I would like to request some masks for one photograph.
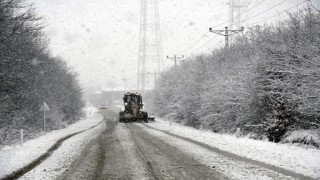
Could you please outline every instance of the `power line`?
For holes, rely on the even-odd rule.
[[[181,52],[183,53],[180,54],[183,54],[191,49],[201,41],[208,33],[207,31],[206,33],[205,33],[194,43],[188,48]],[[284,0],[282,1],[274,6],[273,6],[270,8],[250,18],[242,21],[240,22],[242,23],[248,20],[253,19],[253,18],[258,16],[272,9],[286,1],[287,0]],[[264,2],[266,1],[264,0],[263,0],[252,7],[243,12],[239,15],[240,16],[248,12]],[[230,21],[225,21],[225,22],[218,24],[212,27],[212,29],[227,23]],[[206,42],[205,45],[209,43],[212,40],[210,40]],[[232,19],[234,19],[238,17],[238,16],[236,17]],[[197,50],[201,49],[199,48],[197,49],[195,50]],[[190,54],[194,53],[192,52],[193,53],[188,53]],[[202,49],[202,46],[201,47]]]
[[[188,48],[186,50],[182,51],[181,55],[182,54],[183,54],[188,51],[190,50],[202,40],[208,33],[207,31],[206,33],[205,33],[194,43]],[[263,0],[252,7],[248,9],[242,13],[238,16],[233,18],[234,19],[248,12],[264,2],[266,0]],[[211,28],[215,28],[221,25],[228,23],[230,21],[226,21],[222,23],[214,26]],[[214,39],[211,39],[204,44],[204,45],[197,49],[196,50],[196,51],[200,49],[205,45],[206,45],[211,41]],[[188,54],[191,54],[195,51],[192,52]]]
[[[196,41],[189,47],[180,53],[181,54],[183,54],[190,50],[202,40],[209,32],[204,33],[197,41]],[[262,1],[258,3],[252,7],[246,10],[242,13],[239,15],[240,16],[248,12],[256,7],[266,1],[267,0],[262,0]],[[213,28],[215,28],[224,24],[228,23],[230,21],[226,21],[224,22],[219,24],[212,27]],[[237,18],[239,16],[235,17],[233,19]]]
[[[233,20],[239,17],[240,16],[241,16],[246,13],[253,9],[262,3],[266,1],[264,0],[262,1],[250,8],[249,8],[243,12],[238,16],[234,17]],[[217,25],[216,25],[211,28],[215,28],[219,26],[220,26],[229,22],[229,21],[230,20],[226,21]]]
[[[303,2],[296,5],[292,7],[280,12],[280,13],[277,14],[262,20],[258,21],[257,21],[253,23],[248,24],[248,26],[250,26],[258,23],[263,22],[279,15],[284,13],[285,12],[286,12],[299,6],[302,4],[303,4],[309,1],[310,0],[305,0],[307,1],[303,1]]]
[[[254,16],[240,22],[242,23],[249,20],[254,18],[262,14],[263,14],[268,11],[278,6],[287,0],[284,0],[279,3],[275,5],[270,8],[269,8],[266,10],[260,13],[259,13]]]
[[[183,54],[191,49],[203,39],[209,32],[204,33],[195,43],[194,43],[188,48],[181,52],[180,54]]]
[[[262,1],[251,7],[247,9],[242,13],[241,12],[240,16],[246,13],[252,9],[253,9],[264,2],[266,1],[264,0],[262,0]],[[235,18],[237,18],[236,16]]]
[[[186,54],[186,55],[190,55],[202,48],[208,44],[216,38],[218,36],[215,36],[210,39],[204,44],[195,50],[191,52]]]

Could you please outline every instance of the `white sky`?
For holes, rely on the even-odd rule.
[[[45,31],[50,41],[50,48],[54,55],[61,55],[74,70],[78,72],[81,84],[85,87],[93,86],[108,87],[116,87],[125,86],[124,78],[128,79],[127,86],[133,88],[136,86],[136,79],[138,59],[140,13],[140,0],[28,0],[35,5],[37,13],[45,19],[46,26]],[[208,28],[228,20],[229,8],[227,4],[228,0],[159,0],[159,8],[162,40],[163,52],[164,57],[168,55],[178,54],[188,48],[206,32]],[[216,34],[209,33],[194,48],[184,53],[190,54],[192,53],[210,52],[210,50],[223,44],[224,37],[218,37],[203,47],[198,49]],[[273,9],[247,22],[255,22],[267,18],[293,6],[304,0],[286,0],[285,2]],[[273,6],[282,0],[266,0],[258,6],[242,16],[242,18],[249,18]],[[250,8],[263,0],[247,0]],[[163,59],[167,68],[173,65],[173,62],[167,59]],[[285,13],[275,18],[285,16]],[[217,29],[223,29],[224,25]]]

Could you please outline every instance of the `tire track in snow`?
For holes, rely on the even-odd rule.
[[[289,176],[299,179],[306,180],[312,180],[313,178],[305,176],[305,175],[294,172],[289,170],[262,162],[254,160],[241,156],[225,151],[209,145],[189,138],[174,134],[164,130],[160,130],[153,127],[149,126],[145,124],[141,124],[144,126],[151,129],[164,133],[170,136],[172,136],[185,141],[195,144],[204,148],[208,150],[212,151],[221,155],[226,156],[238,161],[242,161],[245,162],[262,167],[276,172]]]
[[[97,177],[101,172],[102,166],[103,168],[104,156],[104,150],[101,146],[101,140],[103,135],[106,131],[106,125],[101,132],[96,137],[89,141],[90,142],[84,146],[86,147],[82,150],[80,155],[72,162],[67,170],[56,179],[59,180],[64,180],[68,179],[72,180],[77,179],[98,179]]]
[[[136,144],[136,149],[138,155],[142,158],[146,164],[148,171],[152,177],[156,180],[158,180],[162,178],[158,177],[157,173],[156,173],[154,168],[151,162],[144,153],[140,146],[139,147],[138,141],[134,133],[133,132],[132,127],[131,127],[127,125],[124,126],[129,129],[131,134],[134,141],[135,146]]]
[[[129,123],[124,126],[129,129],[133,139],[138,157],[143,161],[145,167],[147,168],[148,172],[149,179],[211,179],[218,179],[216,180],[228,179],[227,177],[210,166],[208,166],[197,161],[195,161],[194,157],[180,150],[177,147],[170,144],[155,136],[150,135],[143,127],[138,126],[133,123]]]

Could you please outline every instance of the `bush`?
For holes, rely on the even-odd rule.
[[[306,145],[310,145],[315,147],[320,148],[320,129],[314,129],[310,130],[299,130],[291,131],[286,133],[281,141],[283,143],[296,143]]]

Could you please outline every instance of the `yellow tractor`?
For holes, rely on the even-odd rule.
[[[147,112],[142,111],[143,108],[142,97],[139,93],[133,93],[127,92],[129,93],[124,94],[123,100],[124,104],[124,111],[120,111],[119,114],[119,121],[122,122],[139,122],[144,121],[142,122],[148,123],[149,119],[154,120],[154,118],[149,118]]]

